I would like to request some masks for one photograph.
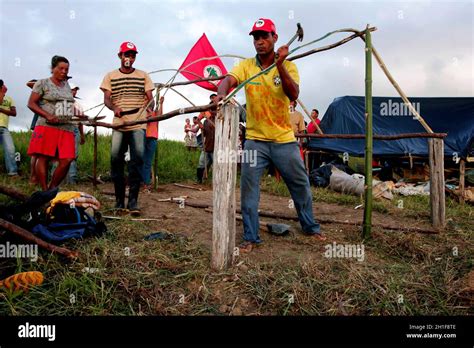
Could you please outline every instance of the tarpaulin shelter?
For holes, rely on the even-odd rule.
[[[447,133],[444,143],[445,156],[457,156],[465,158],[472,149],[474,134],[474,98],[469,97],[449,98],[444,97],[440,98],[409,98],[415,108],[435,133]],[[411,113],[401,98],[389,97],[373,97],[373,133],[379,135],[394,135],[404,133],[426,133],[426,131]],[[329,106],[321,122],[320,126],[324,134],[365,134],[365,100],[363,96],[346,96],[336,98]],[[390,141],[374,140],[373,145],[374,156],[428,156],[428,138],[410,138]],[[310,150],[321,150],[331,152],[346,153],[357,156],[364,156],[365,139],[343,139],[311,138],[309,144]]]

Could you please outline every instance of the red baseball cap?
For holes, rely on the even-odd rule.
[[[131,42],[130,42],[126,41],[128,42],[123,42],[120,47],[119,53],[124,53],[129,51],[133,51],[137,53],[138,53],[136,46]]]
[[[275,25],[272,20],[264,18],[260,18],[255,22],[249,35],[251,35],[255,32],[258,31],[262,31],[272,33],[272,32],[276,34],[276,29]]]

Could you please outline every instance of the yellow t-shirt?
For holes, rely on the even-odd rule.
[[[0,106],[0,108],[8,110],[11,110],[12,107],[16,107],[15,106],[13,99],[10,97],[5,95],[2,103]],[[0,112],[0,127],[3,127],[8,128],[9,122],[9,118],[10,116]]]
[[[141,113],[137,112],[129,115],[125,115],[120,118],[114,117],[113,124],[121,123],[121,121],[133,121],[146,119],[147,113],[144,106],[147,102],[146,96],[146,92],[154,89],[154,85],[148,74],[146,72],[136,69],[131,73],[125,74],[118,69],[108,73],[105,77],[99,89],[112,91],[112,101],[114,105],[119,107],[124,111],[132,110],[138,108],[143,111]],[[147,129],[147,124],[140,124],[128,127],[120,128],[121,131],[128,131],[138,129]]]
[[[270,141],[280,143],[285,143],[295,141],[294,133],[290,122],[289,105],[290,101],[284,92],[282,86],[278,70],[275,66],[269,72],[254,79],[245,85],[245,90],[247,103],[246,106],[246,138],[251,140]],[[229,74],[235,78],[239,84],[262,70],[259,66],[255,57],[244,60],[232,70]],[[284,61],[284,66],[293,80],[299,84],[299,75],[295,64],[289,61]]]

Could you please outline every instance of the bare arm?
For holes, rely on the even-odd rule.
[[[120,118],[121,116],[121,112],[123,111],[121,108],[114,105],[111,97],[112,93],[110,90],[107,90],[103,89],[104,95],[104,102],[105,106],[114,112],[114,116]]]
[[[218,99],[219,101],[223,99],[229,92],[231,88],[235,87],[238,85],[237,81],[233,76],[229,75],[228,74],[220,84],[219,84],[217,93],[218,95]]]
[[[0,108],[0,112],[12,117],[16,117],[17,113],[16,112],[16,107],[12,106],[10,109],[6,109]]]
[[[297,99],[299,95],[299,86],[291,77],[286,69],[283,64],[284,61],[288,55],[288,46],[286,45],[279,48],[277,52],[278,56],[278,60],[277,60],[276,64],[282,83],[282,87],[284,92],[291,101],[293,101]]]
[[[27,105],[30,110],[36,114],[44,118],[50,123],[58,123],[59,121],[60,120],[56,116],[49,113],[42,109],[39,105],[39,101],[41,97],[38,93],[34,92],[31,93],[31,94]]]

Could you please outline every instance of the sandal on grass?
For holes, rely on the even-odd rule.
[[[244,241],[238,246],[241,253],[247,253],[251,252],[254,248],[255,247],[254,243],[248,242],[249,241]]]

